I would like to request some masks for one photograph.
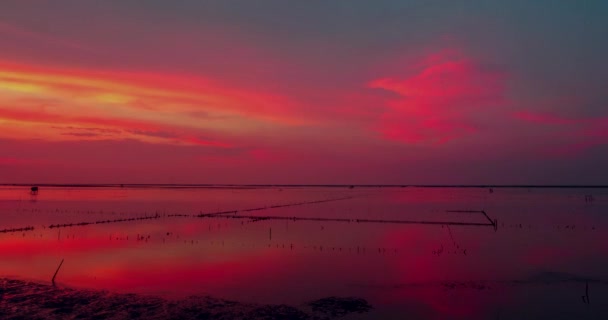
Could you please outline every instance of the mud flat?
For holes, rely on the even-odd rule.
[[[352,313],[366,313],[372,308],[364,299],[330,297],[309,302],[299,306],[249,304],[210,297],[195,296],[179,300],[171,300],[150,296],[131,294],[115,294],[107,291],[83,290],[55,287],[50,285],[11,279],[0,279],[0,318],[5,319],[165,319],[332,319],[342,317]]]

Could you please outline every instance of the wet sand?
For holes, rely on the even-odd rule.
[[[158,297],[132,294],[117,294],[106,291],[86,290],[78,290],[19,280],[0,279],[0,318],[5,319],[165,319],[300,319],[331,319],[351,314],[368,312],[372,308],[364,299],[329,297],[309,302],[299,306],[249,304],[210,297],[193,296],[178,300],[171,300]]]

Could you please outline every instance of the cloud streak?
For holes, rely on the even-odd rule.
[[[198,145],[229,146],[229,143],[200,138],[203,136],[239,135],[255,133],[257,128],[267,126],[297,126],[307,122],[287,98],[279,95],[222,86],[200,77],[183,77],[171,75],[144,73],[100,71],[86,71],[51,68],[0,62],[0,119],[5,125],[0,134],[6,138],[24,139],[33,138],[59,140],[67,136],[105,139],[127,138],[156,143],[180,143]],[[57,128],[58,124],[68,127],[96,126],[105,133],[96,135],[65,131]]]
[[[566,156],[578,156],[594,147],[608,144],[608,117],[587,118],[581,117],[566,117],[555,113],[523,111],[513,112],[513,117],[528,124],[539,126],[542,131],[547,132],[553,137],[553,141],[557,141],[558,145],[547,149],[545,152],[551,155]]]

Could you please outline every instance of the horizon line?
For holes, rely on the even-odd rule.
[[[90,188],[99,187],[189,187],[193,188],[201,187],[334,187],[338,188],[343,187],[348,188],[353,187],[400,188],[404,188],[408,187],[413,188],[488,188],[608,188],[608,185],[562,184],[564,185],[550,184],[240,184],[210,183],[198,184],[188,183],[184,184],[174,183],[0,183],[0,186],[10,186],[29,187],[33,186],[54,187],[86,187]]]

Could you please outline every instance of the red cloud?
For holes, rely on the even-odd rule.
[[[11,157],[0,157],[0,166],[7,165],[13,166],[16,165],[26,165],[39,164],[45,161],[40,160],[35,160],[19,158]]]
[[[504,102],[504,73],[488,69],[457,51],[446,51],[438,54],[434,54],[419,62],[412,64],[419,67],[412,74],[401,79],[391,78],[377,79],[369,83],[369,87],[386,90],[398,94],[399,98],[387,102],[388,111],[381,115],[377,128],[386,138],[408,143],[443,143],[475,131],[477,127],[473,118],[477,112],[483,112]]]

